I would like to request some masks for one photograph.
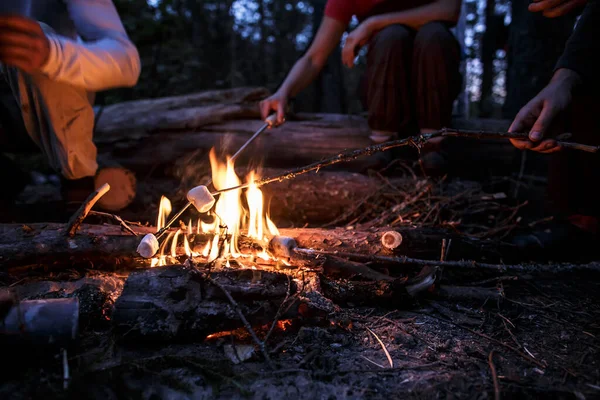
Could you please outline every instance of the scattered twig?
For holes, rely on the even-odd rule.
[[[288,284],[286,292],[286,296],[280,305],[275,316],[270,328],[263,342],[267,343],[277,323],[283,314],[285,312],[289,309],[289,305],[286,309],[285,307],[290,297],[291,281],[289,275],[286,275],[288,280]]]
[[[136,236],[138,235],[120,216],[113,214],[103,212],[95,211],[91,211],[87,214],[98,216],[110,218],[114,220],[119,223],[121,227],[133,235]]]
[[[293,250],[298,253],[317,255],[316,254],[335,256],[363,261],[403,265],[409,264],[423,266],[435,265],[441,267],[447,268],[470,269],[484,269],[498,271],[503,271],[529,273],[537,272],[552,273],[558,273],[578,271],[596,272],[600,272],[600,264],[596,263],[582,264],[578,265],[572,264],[554,264],[550,265],[530,264],[496,264],[484,263],[472,260],[454,261],[445,261],[427,260],[412,258],[405,256],[395,256],[369,255],[357,253],[330,251],[301,248],[297,248]]]
[[[512,339],[519,348],[523,348],[523,347],[517,339],[516,337],[510,329],[507,324],[506,321],[502,320],[504,326],[506,331],[508,332]]]
[[[494,350],[492,350],[489,354],[488,358],[488,362],[492,376],[494,388],[494,396],[495,400],[500,400],[500,390],[497,373],[496,370],[493,360]]]
[[[97,201],[105,194],[110,190],[110,186],[107,182],[99,188],[90,195],[70,219],[68,223],[66,232],[69,237],[73,237],[79,227],[87,216],[90,211]]]
[[[226,288],[220,283],[209,276],[201,272],[195,267],[193,267],[202,277],[212,284],[217,287],[222,291],[229,301],[234,308],[245,328],[258,346],[268,366],[273,370],[273,365],[268,352],[266,346],[265,342],[261,341],[258,337],[250,324],[243,313],[239,305],[232,296]]]
[[[371,360],[365,356],[364,355],[360,355],[360,357],[364,359],[370,363],[380,368],[385,369],[386,369],[386,367],[376,362]]]
[[[394,368],[393,360],[392,359],[385,345],[382,341],[370,328],[366,327],[366,328],[377,340],[381,346],[387,358],[390,365],[390,368]]]
[[[70,377],[69,367],[67,353],[66,349],[62,349],[62,355],[63,375],[63,389],[65,390],[68,388]]]
[[[547,368],[544,364],[532,357],[524,353],[510,345],[506,344],[483,333],[479,332],[460,324],[458,324],[448,319],[437,317],[433,315],[425,314],[432,318],[440,320],[448,323],[452,325],[465,330],[469,332],[485,339],[491,342],[506,348],[510,350],[524,359],[532,363],[541,368]]]
[[[506,281],[515,281],[519,280],[519,277],[515,276],[499,276],[501,277],[496,277],[469,283],[465,285],[470,286],[481,286],[488,283],[498,283]]]

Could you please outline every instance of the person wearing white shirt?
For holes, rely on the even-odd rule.
[[[133,87],[139,79],[141,66],[138,51],[127,34],[112,0],[2,0],[0,6],[0,129],[5,137],[0,142],[0,153],[24,142],[21,136],[26,135],[40,149],[51,166],[61,173],[65,187],[78,187],[83,182],[89,185],[98,169],[97,151],[93,141],[94,122],[93,101],[96,92],[119,87]]]

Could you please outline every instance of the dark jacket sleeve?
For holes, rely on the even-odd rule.
[[[577,72],[585,83],[594,84],[598,84],[599,80],[600,61],[600,9],[598,0],[589,0],[584,9],[572,35],[567,42],[565,49],[558,61],[555,68],[566,68]]]

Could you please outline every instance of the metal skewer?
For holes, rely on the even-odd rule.
[[[273,127],[277,126],[277,114],[272,114],[265,120],[265,124],[262,125],[260,129],[255,132],[238,150],[230,159],[233,162],[255,139],[267,129]],[[175,215],[166,223],[164,227],[159,230],[155,236],[159,240],[164,234],[181,216],[192,204],[191,202],[187,202],[187,204]],[[212,178],[205,184],[208,186],[213,182]]]

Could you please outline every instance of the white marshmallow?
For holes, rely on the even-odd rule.
[[[137,251],[141,256],[147,259],[152,258],[157,252],[159,248],[159,244],[157,238],[151,233],[144,236],[144,237],[138,246]]]
[[[270,251],[277,257],[284,258],[290,258],[294,249],[298,247],[296,240],[294,238],[283,236],[275,236],[270,240],[269,247]]]
[[[187,200],[194,205],[195,208],[201,213],[205,213],[209,211],[213,206],[215,202],[215,199],[206,186],[201,185],[194,188],[190,190],[187,194]]]

